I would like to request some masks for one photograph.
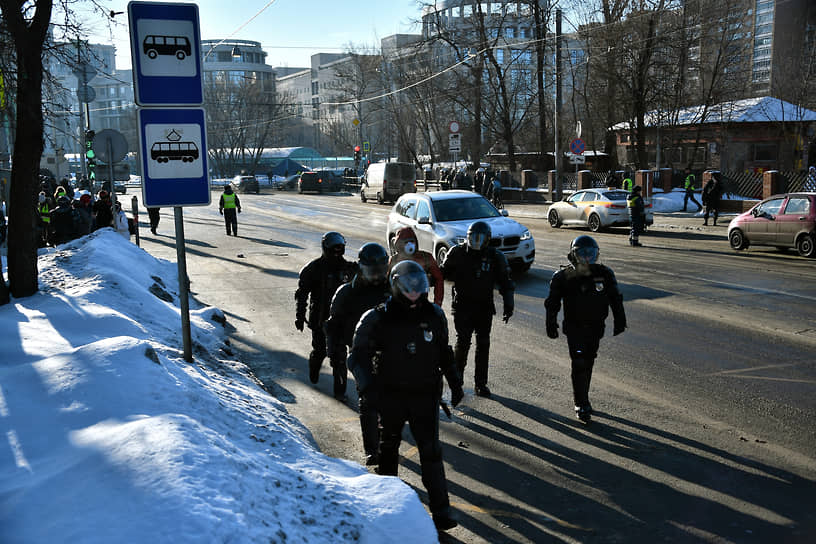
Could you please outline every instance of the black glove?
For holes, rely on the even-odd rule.
[[[458,386],[451,389],[451,404],[454,408],[461,402],[464,397],[464,391],[462,386]]]
[[[241,208],[238,208],[238,213],[241,213],[242,212]]]
[[[297,318],[295,322],[295,326],[297,330],[302,332],[304,329],[305,320],[301,318]]]
[[[223,209],[219,209],[220,216],[221,215],[223,215]]]
[[[550,338],[554,339],[558,338],[559,335],[558,330],[558,325],[556,324],[550,324],[548,323],[546,328],[547,336]]]
[[[506,324],[507,323],[514,313],[514,307],[511,305],[506,305],[504,306],[503,315],[503,320]]]
[[[624,322],[620,322],[616,321],[614,322],[613,331],[613,336],[616,336],[624,332],[626,328],[626,323]]]

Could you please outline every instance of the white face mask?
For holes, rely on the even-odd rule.
[[[405,253],[409,255],[413,255],[416,251],[416,244],[412,241],[410,241],[405,243],[404,248]]]

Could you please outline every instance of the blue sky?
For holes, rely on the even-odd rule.
[[[379,45],[380,38],[397,33],[419,33],[418,27],[410,25],[413,20],[419,19],[421,11],[417,0],[353,1],[341,0],[226,0],[198,0],[202,39],[221,39],[227,37],[263,9],[262,13],[231,37],[259,41],[268,54],[267,63],[273,66],[308,66],[310,56],[317,52],[341,52],[349,42],[358,45]],[[127,0],[114,0],[102,3],[119,12],[126,12],[116,16],[112,33],[99,15],[85,18],[91,41],[99,43],[111,43],[117,47],[117,68],[126,68],[130,66],[127,29]]]

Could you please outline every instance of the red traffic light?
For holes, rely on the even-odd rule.
[[[354,150],[355,152],[359,152],[361,151],[361,147],[358,145],[359,146],[355,146]]]

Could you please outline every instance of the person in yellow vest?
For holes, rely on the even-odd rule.
[[[629,171],[624,176],[624,178],[622,182],[622,188],[624,191],[631,192],[633,188],[633,184],[632,175]]]
[[[638,185],[632,189],[627,202],[630,219],[630,234],[629,241],[631,246],[638,247],[643,246],[639,241],[639,234],[643,231],[645,224],[645,204],[641,194],[642,188]]]
[[[39,222],[41,245],[38,247],[45,247],[49,243],[51,236],[51,211],[52,207],[49,199],[44,191],[41,191],[38,196],[38,210],[40,218],[40,224]]]
[[[697,201],[694,194],[695,189],[696,177],[688,167],[685,169],[686,175],[684,182],[684,187],[685,191],[683,212],[687,210],[688,199],[690,200],[698,206],[698,212],[702,210],[703,206]]]
[[[219,213],[224,216],[227,236],[231,234],[237,237],[237,213],[241,213],[241,206],[239,198],[234,192],[230,184],[224,185],[224,191],[219,200]]]

